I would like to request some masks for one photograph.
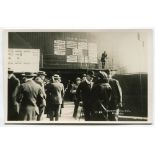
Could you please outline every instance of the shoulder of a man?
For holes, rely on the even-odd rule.
[[[32,82],[33,86],[37,89],[42,89],[41,85],[37,84],[33,79]]]
[[[31,80],[27,82],[22,84],[24,88],[24,85],[26,87],[27,85],[31,85],[30,86],[35,88],[36,89],[42,89],[40,85],[35,82],[34,80]]]

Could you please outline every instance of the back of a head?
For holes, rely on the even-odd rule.
[[[106,73],[104,72],[99,72],[98,75],[98,82],[101,83],[107,83],[108,81],[108,77]]]
[[[53,82],[59,82],[61,78],[60,77],[58,74],[54,74],[53,78]]]

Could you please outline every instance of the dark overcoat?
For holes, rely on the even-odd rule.
[[[109,83],[112,89],[111,100],[110,99],[109,109],[114,110],[118,108],[122,107],[122,91],[119,83],[118,80],[114,79],[110,78],[112,79],[109,79]]]
[[[16,100],[16,96],[18,88],[19,84],[20,86],[20,81],[14,76],[16,75],[12,75],[10,79],[8,79],[8,120],[17,120],[18,114],[17,107],[15,106],[17,106],[15,102]]]
[[[108,107],[111,97],[111,88],[109,84],[110,83],[97,83],[99,84],[95,84],[92,89],[91,98],[91,104],[92,108],[94,111],[96,110],[100,110],[104,109],[101,107],[104,107],[106,111],[107,109],[108,111]]]

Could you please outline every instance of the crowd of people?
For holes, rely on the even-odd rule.
[[[73,118],[77,119],[78,110],[80,106],[81,107],[85,121],[103,121],[107,120],[112,121],[118,121],[119,110],[122,106],[122,93],[120,85],[118,80],[112,78],[111,70],[102,71],[98,71],[95,75],[94,71],[89,70],[87,73],[83,74],[81,78],[79,77],[76,78],[75,83],[68,84],[65,89],[61,77],[57,74],[54,74],[47,82],[46,78],[46,74],[44,71],[40,71],[36,74],[29,72],[25,72],[22,76],[22,82],[15,76],[13,70],[8,69],[8,121],[32,121],[36,120],[38,121],[42,120],[45,115],[52,121],[58,121],[61,116],[62,110],[64,107],[64,97],[67,93],[71,95],[74,102]]]
[[[75,95],[74,100],[74,104],[75,104],[73,116],[75,118],[77,117],[78,107],[82,105],[85,120],[88,121],[101,121],[105,120],[114,121],[118,121],[119,111],[122,106],[122,91],[119,83],[118,80],[112,78],[112,75],[110,70],[106,70],[106,71],[99,72],[95,75],[93,71],[88,71],[82,79],[78,78],[76,79],[76,83],[72,88]]]
[[[25,72],[22,76],[22,84],[19,80],[13,73],[13,70],[9,69],[8,72],[8,120],[11,121],[19,120],[24,121],[42,120],[45,112],[52,122],[52,120],[58,120],[60,113],[61,115],[61,110],[63,103],[64,91],[64,87],[62,83],[61,84],[61,79],[59,75],[55,74],[52,77],[48,83],[45,79],[46,74],[44,71],[40,71],[36,74],[34,74],[30,72]]]

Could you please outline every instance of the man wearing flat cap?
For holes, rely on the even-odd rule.
[[[81,102],[81,100],[83,104],[84,116],[86,121],[90,121],[91,115],[91,111],[90,100],[91,92],[94,82],[93,84],[93,79],[95,76],[93,71],[88,71],[86,75],[86,80],[81,82],[78,88],[77,89],[77,96],[78,102]]]
[[[39,85],[35,83],[37,82],[33,81],[33,77],[37,76],[33,73],[27,72],[22,76],[25,76],[25,84],[24,82],[21,86],[20,84],[19,90],[17,96],[17,100],[20,104],[19,119],[19,120],[24,121],[32,121],[36,120],[37,116],[38,114],[39,116],[39,107],[44,104],[43,102],[44,94],[40,85]]]
[[[18,108],[19,110],[18,103],[16,101],[16,97],[18,88],[20,84],[20,82],[18,78],[15,78],[17,77],[13,74],[14,72],[10,67],[8,70],[8,121],[14,121],[18,119],[18,111],[19,113]]]

